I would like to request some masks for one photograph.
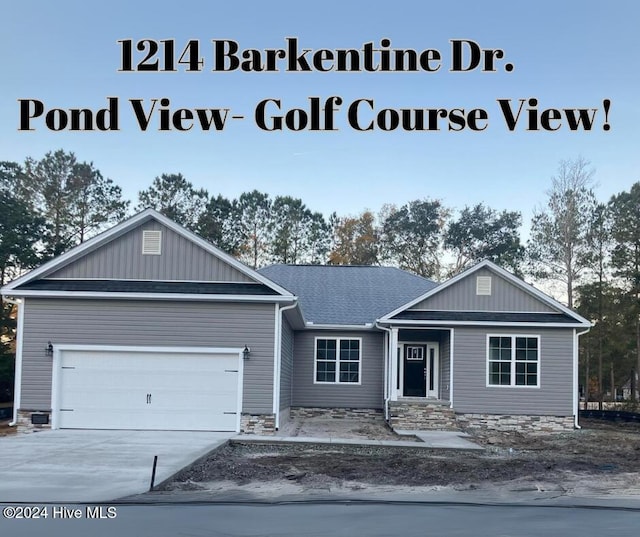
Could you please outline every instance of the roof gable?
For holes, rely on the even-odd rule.
[[[489,261],[482,261],[415,299],[383,316],[381,321],[406,318],[416,315],[409,312],[430,311],[487,312],[512,313],[536,313],[540,317],[549,314],[556,314],[566,316],[581,326],[591,326],[587,320],[527,283]],[[478,295],[476,291],[476,276],[491,276],[492,295]]]
[[[43,276],[51,278],[83,279],[81,278],[128,280],[178,281],[253,282],[255,280],[220,258],[154,219],[143,222],[123,234],[59,268]],[[161,253],[157,255],[148,255],[143,252],[143,235],[147,230],[160,232]]]
[[[558,312],[558,308],[552,308],[548,303],[544,302],[500,275],[489,267],[484,267],[465,277],[425,299],[413,305],[409,309],[414,310],[475,311],[514,312]],[[477,294],[477,278],[485,279],[489,278],[490,294]]]
[[[152,209],[148,209],[134,216],[8,284],[2,291],[8,294],[20,287],[38,279],[88,279],[175,281],[232,282],[263,284],[279,295],[294,298],[291,293],[238,261],[213,245]],[[150,230],[163,232],[163,249],[161,255],[142,255],[142,232]]]

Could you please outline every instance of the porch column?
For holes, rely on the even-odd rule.
[[[389,355],[390,359],[389,361],[390,371],[389,377],[391,380],[390,401],[398,401],[398,392],[397,388],[398,382],[398,355],[397,351],[398,343],[398,328],[392,328],[391,333],[389,349]]]

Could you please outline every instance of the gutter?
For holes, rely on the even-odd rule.
[[[16,341],[16,351],[14,369],[14,393],[13,418],[8,426],[13,427],[17,425],[18,409],[21,396],[22,357],[22,335],[24,320],[24,302],[19,299],[14,300],[7,297],[3,297],[3,300],[16,306],[18,311]]]
[[[578,347],[579,337],[585,334],[590,331],[591,327],[581,332],[574,332],[574,372],[573,376],[574,406],[574,427],[577,429],[582,429],[578,422],[579,414],[578,389],[578,354],[579,350]]]
[[[312,329],[335,330],[372,330],[377,327],[377,323],[367,323],[360,325],[336,324],[315,324],[311,321],[307,321],[305,324],[305,329]]]

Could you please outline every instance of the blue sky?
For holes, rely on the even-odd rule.
[[[196,185],[232,198],[251,189],[300,197],[314,210],[352,215],[367,207],[377,212],[384,203],[402,204],[416,198],[438,198],[453,209],[482,202],[497,209],[521,210],[527,225],[533,208],[541,203],[560,160],[583,156],[593,163],[601,199],[628,188],[640,178],[639,126],[640,48],[637,38],[640,4],[634,0],[602,2],[580,1],[522,3],[490,1],[429,2],[325,1],[321,3],[274,2],[46,1],[4,2],[0,36],[3,66],[0,88],[0,160],[24,161],[27,155],[39,159],[48,151],[63,148],[90,162],[121,186],[130,200],[162,173],[181,173]],[[442,68],[436,73],[212,73],[211,39],[233,39],[244,49],[283,48],[286,37],[298,37],[301,47],[316,49],[361,48],[364,43],[389,38],[394,48],[437,49],[443,54]],[[359,98],[374,99],[375,108],[482,108],[490,115],[484,132],[414,132],[358,132],[347,124],[347,105]],[[119,73],[120,51],[118,39],[174,39],[179,50],[191,39],[199,40],[206,68],[200,73]],[[135,121],[128,99],[150,99],[168,97],[174,108],[229,108],[246,119],[232,122],[221,132],[159,132],[155,125],[143,133]],[[119,98],[119,132],[52,132],[40,117],[33,120],[34,132],[19,132],[19,99],[38,99],[50,108],[104,108],[108,97]],[[264,132],[257,127],[253,118],[256,105],[265,98],[281,99],[283,110],[308,107],[308,97],[325,98],[336,95],[345,101],[336,115],[337,132]],[[496,100],[537,98],[539,108],[598,108],[593,130],[571,132],[565,124],[557,132],[527,132],[522,124],[509,133]],[[452,39],[471,39],[484,48],[503,49],[514,71],[449,73]],[[603,99],[610,99],[609,131],[604,131]]]

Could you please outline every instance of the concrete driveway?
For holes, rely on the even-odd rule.
[[[129,495],[147,491],[149,487],[154,456],[158,455],[156,478],[157,484],[229,439],[236,433],[192,432],[58,430],[0,437],[0,503],[15,502],[106,502]]]

